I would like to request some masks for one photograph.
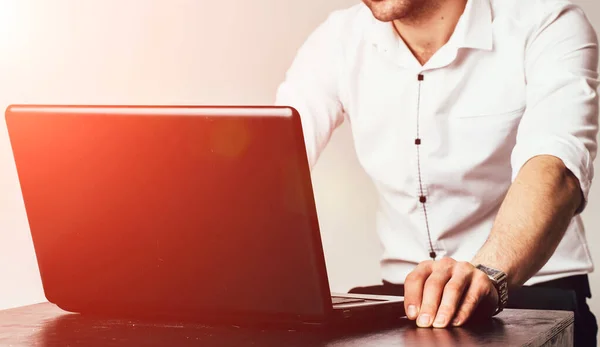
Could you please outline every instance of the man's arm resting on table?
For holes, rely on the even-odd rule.
[[[521,286],[544,266],[558,246],[578,208],[582,205],[583,201],[578,179],[569,171],[560,159],[552,156],[537,156],[528,161],[523,167],[512,184],[498,214],[489,238],[472,262],[475,266],[480,263],[507,273],[509,289]]]
[[[491,316],[495,310],[498,302],[498,294],[490,281],[484,273],[474,267],[479,263],[502,271],[508,274],[509,287],[519,287],[544,266],[558,246],[570,222],[583,200],[578,180],[556,156],[540,155],[531,159],[523,166],[510,188],[497,216],[494,226],[488,239],[471,263],[460,262],[447,258],[434,262],[428,261],[421,263],[407,278],[405,285],[405,305],[409,319],[417,319],[418,326],[443,328],[452,325],[459,326],[465,323],[477,309],[484,315]]]

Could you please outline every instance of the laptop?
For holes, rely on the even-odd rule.
[[[48,301],[68,312],[146,318],[166,318],[229,323],[259,322],[301,326],[321,326],[343,321],[399,317],[404,315],[403,297],[332,294],[329,285],[299,113],[291,107],[193,106],[91,106],[69,105],[12,105],[7,108],[5,117],[45,295]]]

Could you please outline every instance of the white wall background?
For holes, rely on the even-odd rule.
[[[0,111],[11,103],[210,104],[269,104],[273,102],[275,91],[298,48],[310,33],[332,10],[353,5],[359,0],[251,0],[210,1],[200,0],[0,0]],[[379,281],[379,246],[374,229],[375,195],[371,184],[357,163],[348,127],[343,126],[335,135],[314,171],[314,184],[332,290],[345,291],[355,285],[373,284]],[[4,121],[0,121],[0,309],[44,301],[43,294]],[[591,194],[591,201],[585,214],[592,251],[596,261],[600,261],[600,184],[596,184]],[[600,29],[600,4],[595,0],[579,0],[596,27]],[[600,273],[592,274],[593,289],[600,297]],[[594,298],[591,307],[600,314],[600,299]],[[600,159],[596,166],[600,177]]]

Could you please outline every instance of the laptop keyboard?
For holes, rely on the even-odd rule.
[[[338,297],[333,296],[331,297],[332,301],[333,306],[334,305],[345,304],[354,303],[358,303],[365,302],[365,300],[363,299],[358,298]]]

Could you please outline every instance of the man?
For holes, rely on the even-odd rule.
[[[312,167],[335,129],[345,120],[350,123],[359,161],[374,182],[381,197],[377,226],[385,251],[381,260],[384,285],[361,290],[371,292],[404,295],[407,314],[419,327],[458,327],[477,315],[493,316],[505,306],[508,292],[508,307],[575,310],[577,341],[595,343],[597,325],[585,299],[590,296],[587,275],[593,268],[580,215],[586,206],[597,148],[598,118],[598,46],[595,32],[580,9],[564,0],[365,0],[359,5],[333,13],[303,44],[277,93],[277,104],[294,106],[302,116],[308,158]]]

